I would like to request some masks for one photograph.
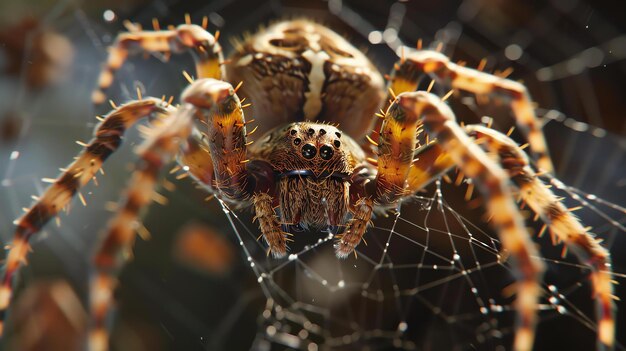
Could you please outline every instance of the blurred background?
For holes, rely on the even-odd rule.
[[[81,149],[74,141],[88,141],[97,122],[95,115],[107,113],[107,107],[94,107],[89,100],[108,47],[128,19],[150,30],[153,17],[163,26],[183,23],[187,12],[196,24],[207,15],[211,33],[218,29],[227,55],[231,49],[230,41],[279,19],[305,17],[324,23],[364,50],[383,73],[389,73],[402,45],[414,47],[420,37],[429,48],[441,43],[445,54],[474,68],[487,57],[486,71],[502,72],[512,68],[511,78],[525,82],[537,105],[560,180],[571,187],[558,192],[569,207],[584,206],[577,214],[612,251],[617,295],[625,299],[626,250],[625,223],[626,189],[626,78],[626,14],[619,1],[554,0],[543,2],[491,0],[437,1],[256,1],[248,0],[76,1],[5,1],[0,6],[0,239],[7,244],[13,235],[13,221],[46,186],[40,178],[53,178]],[[484,223],[480,206],[463,200],[467,185],[435,184],[402,208],[401,216],[376,219],[357,258],[336,261],[326,233],[297,233],[290,258],[279,261],[265,257],[265,247],[255,239],[260,234],[248,211],[228,211],[189,180],[164,172],[165,185],[158,190],[169,199],[167,205],[151,205],[143,220],[150,237],[137,239],[132,260],[120,277],[111,345],[113,350],[298,350],[509,349],[512,333],[511,298],[502,291],[513,282],[508,263],[500,260],[498,238]],[[132,170],[133,148],[142,140],[136,130],[130,131],[123,147],[104,165],[105,175],[82,191],[87,207],[75,200],[70,215],[62,214],[59,227],[52,222],[33,241],[34,252],[17,279],[16,302],[2,347],[6,350],[81,350],[84,346],[85,305],[92,252]],[[561,256],[562,246],[552,246],[548,235],[536,239],[547,264],[536,350],[560,349],[593,350],[596,330],[587,270],[571,255]],[[187,84],[181,70],[193,71],[191,57],[182,54],[165,63],[158,56],[132,58],[118,73],[109,97],[118,103],[135,98],[137,86],[148,96],[177,96]],[[451,103],[460,120],[477,124],[485,114],[494,118],[494,127],[505,132],[514,123],[507,106],[484,106],[469,95],[456,97]],[[618,301],[618,350],[626,343],[624,304]],[[528,221],[535,234],[542,225]],[[447,87],[435,87],[443,96]]]

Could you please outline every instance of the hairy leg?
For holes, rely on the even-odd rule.
[[[416,150],[414,160],[410,168],[407,176],[405,194],[410,195],[422,189],[455,166],[454,160],[444,150],[439,144],[433,142],[429,144],[422,146]]]
[[[120,69],[130,54],[143,53],[163,53],[168,55],[172,53],[181,53],[191,49],[195,61],[198,78],[209,78],[220,79],[224,78],[222,49],[218,43],[216,37],[207,32],[203,27],[190,24],[183,24],[173,30],[151,31],[137,31],[120,33],[109,50],[108,58],[99,76],[98,87],[92,94],[92,102],[99,104],[105,101],[105,90],[112,85],[115,72]]]
[[[535,114],[532,101],[526,88],[523,84],[474,69],[458,65],[450,61],[448,57],[436,51],[428,50],[410,50],[396,65],[390,77],[390,87],[396,94],[417,89],[419,79],[422,75],[427,74],[442,82],[450,84],[452,88],[470,92],[479,96],[493,98],[510,104],[518,126],[526,135],[532,152],[537,159],[537,164],[540,169],[550,172],[554,171],[543,132],[541,122]]]
[[[108,157],[120,147],[124,132],[139,120],[154,113],[170,113],[175,109],[159,99],[148,98],[138,101],[134,101],[120,106],[106,115],[101,123],[96,129],[95,136],[78,156],[42,195],[17,222],[13,240],[6,261],[5,270],[0,289],[0,310],[5,311],[10,303],[12,292],[12,279],[15,273],[26,260],[30,247],[28,242],[31,236],[39,232],[44,225],[66,207],[81,188],[94,178],[96,174]]]
[[[257,219],[263,236],[269,247],[268,254],[272,253],[275,258],[283,257],[287,251],[288,233],[284,232],[276,215],[273,204],[274,200],[270,194],[271,183],[273,178],[273,171],[263,162],[250,162],[247,158],[247,139],[246,122],[238,97],[234,94],[226,98],[213,115],[206,119],[207,133],[202,136],[195,134],[188,141],[188,149],[179,158],[179,163],[186,165],[193,177],[209,187],[212,191],[223,196],[225,200],[238,203],[251,201],[254,207]]]
[[[152,201],[154,189],[160,169],[174,157],[179,147],[179,140],[185,140],[191,131],[193,118],[192,112],[188,108],[175,113],[172,119],[161,128],[158,133],[144,144],[140,152],[140,162],[132,177],[125,200],[115,216],[110,222],[106,235],[95,257],[96,276],[92,279],[90,298],[93,323],[89,338],[90,349],[104,351],[108,349],[106,326],[105,321],[110,305],[117,275],[130,255],[138,225],[137,218],[140,210]]]
[[[212,191],[215,191],[214,183],[215,175],[213,159],[211,156],[208,145],[199,131],[195,127],[191,134],[187,139],[186,145],[182,149],[177,159],[178,164],[182,167],[184,171],[189,172],[194,179]]]
[[[379,139],[377,145],[378,150],[375,203],[379,206],[386,207],[396,204],[405,194],[405,187],[408,174],[414,159],[414,155],[416,148],[416,138],[418,129],[421,122],[419,118],[407,118],[406,114],[395,105],[391,105],[385,114],[379,133]],[[397,115],[396,118],[390,118],[391,107],[394,108],[393,112]]]
[[[249,161],[247,157],[247,138],[249,134],[246,128],[246,121],[240,101],[231,86],[230,95],[224,97],[221,103],[215,107],[215,111],[207,119],[207,131],[206,136],[215,171],[215,185],[221,194],[225,196],[227,200],[236,201],[244,201],[249,200],[252,186],[256,185],[251,183],[248,176],[247,165]]]
[[[591,271],[590,277],[594,296],[596,300],[596,311],[598,322],[598,349],[612,348],[614,343],[615,326],[614,315],[612,276],[609,252],[585,229],[577,218],[569,211],[543,183],[529,165],[527,157],[514,141],[504,135],[491,129],[481,126],[466,126],[466,132],[480,140],[485,140],[480,144],[487,149],[497,152],[501,163],[519,190],[520,196],[548,227],[555,238],[562,242],[577,255],[580,261],[590,267]]]
[[[374,206],[385,208],[393,207],[405,194],[405,185],[408,173],[412,163],[416,145],[416,136],[420,121],[416,119],[399,118],[391,119],[385,117],[380,130],[378,143],[372,142],[376,144],[378,152],[375,194],[371,197],[363,197],[357,200],[352,211],[353,217],[342,235],[338,236],[340,240],[336,245],[336,255],[341,258],[347,257],[361,241],[370,221]]]
[[[487,127],[474,125],[468,125],[463,128],[487,152],[491,152],[495,159],[508,174],[519,192],[520,196],[548,227],[556,242],[561,241],[574,253],[581,262],[589,267],[592,272],[590,278],[596,305],[598,325],[598,349],[612,348],[614,341],[615,327],[613,298],[612,273],[608,251],[585,229],[577,218],[565,207],[539,178],[529,165],[527,157],[515,142],[505,135]],[[416,160],[410,170],[407,180],[407,192],[411,194],[421,189],[456,165],[447,152],[434,142],[416,151]]]
[[[491,217],[491,222],[497,231],[504,249],[509,251],[515,260],[515,270],[517,274],[517,294],[516,303],[519,319],[513,347],[517,350],[530,350],[533,344],[536,319],[537,300],[540,293],[540,280],[543,270],[543,265],[537,258],[537,253],[523,222],[510,190],[508,177],[504,170],[491,160],[470,138],[456,122],[454,114],[447,105],[436,96],[425,92],[401,93],[387,111],[384,123],[391,120],[392,125],[400,123],[406,125],[417,126],[417,120],[421,121],[431,138],[437,138],[438,142],[464,174],[473,179],[487,201],[487,210]],[[408,132],[402,129],[392,129],[393,133],[385,134],[381,133],[381,138],[397,138]],[[406,167],[407,173],[412,160],[402,159],[402,163],[395,168]],[[416,129],[411,132],[415,135]],[[381,165],[379,160],[379,173]]]
[[[138,223],[139,211],[152,200],[154,188],[161,168],[174,158],[179,151],[182,142],[188,140],[193,130],[193,122],[198,114],[205,114],[209,119],[224,113],[225,108],[231,105],[234,90],[230,84],[212,79],[198,80],[184,91],[182,98],[183,105],[143,143],[139,150],[140,159],[139,164],[132,177],[125,197],[115,216],[111,220],[95,257],[96,273],[91,282],[91,299],[92,323],[89,338],[90,351],[105,351],[108,347],[108,337],[106,318],[111,307],[113,291],[116,285],[117,276],[126,262],[132,248]]]
[[[353,216],[348,223],[344,232],[336,237],[340,240],[335,245],[336,254],[338,258],[345,258],[354,251],[355,247],[359,244],[371,220],[373,209],[373,199],[366,197],[362,197],[356,201],[353,212]]]
[[[289,239],[285,236],[289,235],[281,229],[281,225],[275,212],[273,206],[273,197],[267,193],[260,192],[254,194],[252,200],[255,211],[255,220],[258,220],[262,234],[269,247],[268,256],[270,253],[276,258],[280,258],[285,256],[287,251],[287,242]]]

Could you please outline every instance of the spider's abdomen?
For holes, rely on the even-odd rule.
[[[265,132],[279,125],[297,121],[314,121],[337,122],[351,120],[350,124],[342,123],[341,129],[358,140],[370,131],[372,118],[383,98],[383,79],[367,57],[342,37],[328,28],[308,20],[297,20],[280,22],[269,27],[244,42],[231,57],[231,64],[227,66],[229,79],[234,82],[244,81],[240,95],[252,99],[252,113],[259,122],[260,132]]]

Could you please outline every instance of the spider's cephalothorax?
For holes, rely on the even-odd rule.
[[[524,85],[454,63],[437,51],[406,48],[389,76],[389,106],[375,116],[383,95],[381,76],[365,56],[332,30],[307,20],[278,22],[241,43],[229,61],[224,61],[217,39],[202,27],[189,23],[164,31],[132,31],[118,35],[99,80],[99,88],[93,95],[94,102],[102,102],[116,70],[120,68],[130,53],[150,52],[175,53],[191,50],[194,54],[197,78],[181,94],[180,106],[175,107],[160,99],[144,98],[119,106],[105,116],[92,141],[18,221],[0,287],[0,312],[8,307],[12,292],[12,277],[27,257],[29,239],[64,208],[81,187],[93,179],[105,160],[119,147],[124,131],[139,120],[156,113],[164,116],[165,122],[154,130],[139,150],[140,161],[124,199],[109,226],[94,261],[96,272],[91,287],[92,330],[89,341],[91,350],[104,351],[107,345],[106,317],[118,273],[133,245],[139,210],[150,202],[160,169],[175,158],[181,166],[210,191],[237,207],[252,207],[269,250],[276,258],[286,255],[289,226],[299,224],[340,228],[334,250],[341,259],[350,255],[361,241],[375,209],[389,209],[455,166],[481,190],[489,217],[516,272],[516,309],[519,315],[514,344],[516,350],[532,349],[542,266],[510,189],[516,187],[521,198],[546,222],[553,234],[565,243],[589,267],[598,313],[598,345],[612,347],[614,339],[610,255],[544,185],[517,144],[503,134],[482,126],[460,126],[443,98],[417,89],[420,79],[426,75],[456,89],[508,102],[542,170],[552,170],[541,128]],[[237,93],[250,98],[258,128],[265,133],[252,144],[242,105]],[[422,128],[433,142],[417,147],[415,138]],[[362,148],[366,135],[373,146],[373,153]],[[379,129],[370,129],[379,116],[383,120]],[[244,84],[234,89],[228,81]]]
[[[351,178],[356,168],[365,164],[365,155],[357,143],[349,135],[344,135],[342,131],[331,125],[303,122],[296,122],[283,127],[278,127],[268,133],[250,148],[253,159],[265,161],[271,165],[276,177],[275,197],[279,203],[282,223],[310,225],[318,227],[343,225],[350,206],[350,192]]]

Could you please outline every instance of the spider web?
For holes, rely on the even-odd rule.
[[[456,174],[450,173],[451,183],[440,179],[387,217],[376,217],[355,257],[337,261],[330,233],[297,232],[288,257],[282,260],[269,259],[250,212],[233,210],[219,200],[203,201],[206,194],[187,181],[170,174],[166,180],[177,184],[177,191],[167,194],[169,204],[152,206],[143,220],[153,239],[136,243],[135,258],[123,272],[118,293],[119,308],[112,338],[114,349],[187,350],[253,349],[264,350],[507,349],[513,336],[514,313],[509,288],[515,281],[496,234],[486,225],[478,194],[469,202],[463,200],[468,183],[455,184]],[[270,2],[236,1],[190,2],[174,1],[136,1],[128,5],[56,1],[38,10],[10,1],[0,6],[0,13],[32,14],[40,19],[40,28],[53,29],[68,38],[75,50],[73,64],[66,73],[68,79],[37,90],[29,87],[27,77],[37,35],[26,36],[24,64],[16,76],[0,78],[0,112],[4,121],[17,115],[22,124],[21,132],[1,144],[0,228],[3,242],[10,242],[13,221],[29,203],[29,196],[43,192],[42,177],[51,177],[80,150],[72,141],[89,139],[96,121],[89,101],[106,48],[127,18],[148,28],[154,16],[166,24],[180,24],[188,11],[196,23],[207,14],[211,30],[220,29],[224,38],[256,30],[258,26],[283,17],[314,17],[351,38],[385,72],[389,72],[403,43],[412,47],[419,37],[430,47],[442,42],[445,53],[474,67],[486,56],[488,72],[514,67],[513,78],[523,80],[537,102],[559,179],[543,178],[570,208],[581,207],[575,214],[612,250],[616,295],[624,297],[625,260],[626,146],[623,102],[626,43],[620,11],[609,4],[590,5],[577,0],[555,0],[541,6],[472,0],[443,2],[435,5],[424,2],[383,1],[371,4],[354,1]],[[67,279],[79,296],[85,298],[91,253],[110,214],[103,208],[118,197],[131,172],[132,148],[142,139],[131,131],[123,148],[105,165],[106,175],[82,191],[89,206],[74,205],[70,216],[62,215],[62,226],[49,225],[35,240],[29,266],[22,271],[18,290],[42,278]],[[596,327],[587,269],[570,254],[561,256],[562,245],[553,246],[548,235],[535,239],[547,267],[539,309],[537,349],[593,349]],[[175,57],[166,65],[159,56],[147,60],[133,59],[122,68],[110,97],[118,102],[134,98],[137,85],[147,95],[177,95],[186,84],[180,72],[193,66],[189,57]],[[211,249],[215,243],[197,247],[219,257],[227,268],[220,271],[206,262],[190,264],[175,253],[185,225],[192,222],[208,228],[201,235],[223,238],[219,253]],[[504,132],[514,123],[506,107],[480,105],[468,94],[451,103],[459,119],[468,123],[483,123],[482,115],[493,116],[494,127]],[[623,304],[618,302],[618,349],[625,349]],[[531,232],[537,233],[543,224],[532,222],[533,214],[526,211]]]

